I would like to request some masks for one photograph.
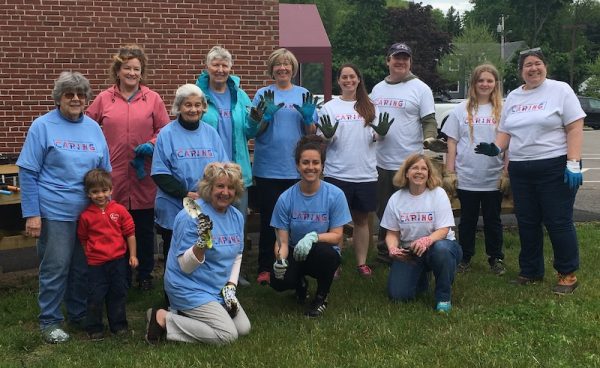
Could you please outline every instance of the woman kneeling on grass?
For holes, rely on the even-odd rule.
[[[456,272],[457,266],[462,257],[462,249],[455,240],[454,233],[450,228],[455,225],[450,202],[444,190],[440,187],[441,181],[431,163],[430,159],[420,153],[409,156],[393,178],[393,184],[400,189],[390,198],[381,221],[381,226],[387,230],[386,243],[392,263],[388,280],[388,292],[391,299],[397,301],[405,301],[414,299],[416,294],[427,290],[429,282],[429,271],[433,271],[435,279],[435,291],[436,311],[447,314],[451,309],[451,288]]]
[[[305,314],[309,317],[320,317],[327,307],[327,297],[336,271],[341,261],[338,245],[343,237],[343,226],[352,220],[343,191],[337,187],[320,179],[325,159],[325,149],[324,140],[318,136],[312,135],[302,137],[296,146],[295,155],[296,166],[302,180],[285,191],[277,200],[270,224],[276,230],[275,257],[270,285],[276,291],[295,290],[299,304],[303,304],[307,296],[308,286],[305,275],[313,276],[318,281],[315,297]]]
[[[199,199],[184,198],[184,209],[177,214],[174,222],[173,239],[167,260],[164,283],[166,292],[170,302],[171,311],[160,309],[148,309],[147,314],[147,327],[146,340],[153,345],[166,337],[167,341],[198,342],[221,345],[233,342],[240,336],[248,334],[250,330],[250,323],[247,316],[235,295],[243,251],[244,225],[242,213],[230,204],[241,197],[243,190],[243,184],[240,166],[233,163],[222,163],[214,162],[207,165],[198,189]]]

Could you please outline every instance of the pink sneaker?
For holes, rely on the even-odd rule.
[[[261,285],[266,285],[270,284],[270,273],[265,271],[259,273],[257,279],[257,283]]]
[[[373,272],[369,266],[365,264],[357,266],[357,270],[360,276],[367,278],[371,277]]]

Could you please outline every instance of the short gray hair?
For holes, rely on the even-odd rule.
[[[92,90],[88,79],[78,72],[63,71],[55,82],[52,93],[52,97],[56,105],[59,105],[62,95],[67,92],[80,93],[84,93],[88,102],[93,96]]]
[[[226,49],[223,47],[219,46],[215,46],[211,48],[206,57],[206,64],[207,66],[211,64],[213,60],[217,59],[221,59],[225,61],[229,66],[230,68],[233,64],[233,61],[231,53]]]
[[[211,203],[211,194],[216,181],[222,177],[227,177],[231,185],[234,187],[235,191],[234,202],[239,201],[244,191],[244,186],[242,176],[241,168],[239,164],[226,162],[212,162],[207,164],[204,170],[204,174],[198,185],[198,195],[207,202]]]
[[[203,104],[206,105],[207,103],[205,95],[202,91],[197,85],[193,84],[184,84],[178,88],[175,94],[175,97],[171,111],[172,115],[178,115],[180,111],[181,104],[183,103],[185,99],[193,95],[198,96],[202,99]]]

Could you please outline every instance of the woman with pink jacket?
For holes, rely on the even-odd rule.
[[[136,229],[137,251],[139,262],[137,281],[141,289],[148,290],[152,288],[152,272],[154,265],[154,202],[156,195],[156,187],[149,175],[154,143],[159,130],[170,121],[164,102],[158,94],[142,84],[146,69],[147,58],[143,50],[138,45],[124,45],[113,57],[113,61],[109,69],[109,76],[115,84],[99,94],[86,111],[87,114],[101,125],[109,147],[114,189],[112,198],[127,208],[133,217]]]

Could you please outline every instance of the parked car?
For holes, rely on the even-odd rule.
[[[596,130],[600,129],[600,99],[589,97],[582,96],[578,96],[581,106],[587,116],[585,117],[584,122],[585,125],[592,128]]]

